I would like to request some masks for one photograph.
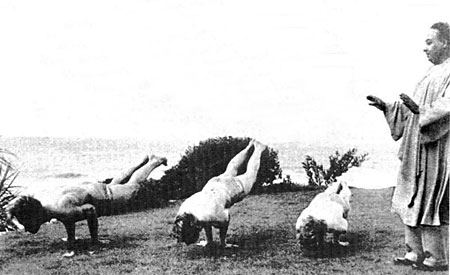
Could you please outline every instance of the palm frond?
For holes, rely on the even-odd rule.
[[[13,162],[11,158],[16,156],[8,150],[0,148],[0,231],[6,231],[11,230],[6,220],[7,218],[5,207],[17,194],[13,191],[18,187],[13,185],[15,180],[18,175],[18,170],[14,167]]]

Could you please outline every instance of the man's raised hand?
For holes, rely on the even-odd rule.
[[[407,95],[403,93],[401,95],[400,93],[400,98],[403,102],[410,110],[411,112],[415,114],[419,114],[419,106]]]
[[[368,95],[366,98],[370,101],[369,105],[373,106],[384,112],[385,110],[386,112],[386,103],[384,101],[377,97],[372,95]]]

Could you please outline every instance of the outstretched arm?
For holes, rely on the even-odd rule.
[[[382,111],[385,117],[391,132],[391,135],[394,140],[398,140],[403,136],[404,126],[405,128],[405,123],[411,112],[408,112],[408,109],[405,104],[401,104],[400,102],[394,102],[393,104],[384,102],[384,101],[377,97],[369,94],[366,98],[370,101],[369,105],[373,106]]]

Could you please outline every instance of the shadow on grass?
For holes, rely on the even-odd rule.
[[[293,235],[289,232],[281,229],[274,229],[258,230],[252,229],[256,231],[252,233],[247,232],[242,234],[228,236],[227,243],[236,245],[239,247],[226,248],[224,249],[220,247],[218,237],[214,239],[214,242],[208,247],[202,247],[194,245],[188,246],[187,257],[193,259],[208,257],[216,257],[237,256],[247,258],[257,257],[266,250],[270,248],[272,251],[277,249],[281,246],[285,246],[290,240],[284,236]]]
[[[129,236],[101,236],[101,240],[107,239],[108,243],[92,244],[90,238],[84,239],[77,239],[73,245],[69,247],[67,243],[60,239],[54,239],[49,242],[47,238],[29,238],[21,239],[17,236],[11,237],[16,241],[9,243],[9,247],[4,250],[5,254],[10,254],[9,258],[18,257],[18,258],[26,256],[35,255],[52,254],[54,253],[59,254],[63,254],[69,250],[73,251],[77,254],[99,253],[104,250],[121,249],[132,249],[138,247],[140,242],[144,241],[149,237],[145,235],[133,235]]]
[[[302,252],[303,255],[307,257],[318,258],[337,258],[348,257],[376,251],[385,249],[387,246],[391,245],[389,241],[389,236],[390,232],[386,230],[377,230],[371,233],[370,231],[364,230],[365,231],[353,232],[349,232],[342,236],[341,240],[349,243],[349,246],[344,247],[342,246],[330,246],[321,251],[308,252],[306,253]]]
[[[349,242],[349,246],[342,246],[338,244],[324,244],[322,249],[313,251],[302,249],[302,255],[306,257],[313,258],[341,258],[351,256],[367,250],[367,240],[368,238],[366,233],[356,232],[349,232],[341,236],[341,241]]]
[[[292,231],[274,228],[271,229],[255,231],[254,233],[245,233],[238,236],[231,236],[227,239],[227,243],[239,245],[237,247],[222,249],[216,239],[210,247],[202,247],[193,245],[188,247],[186,256],[191,259],[198,259],[208,257],[237,257],[243,259],[247,259],[258,258],[262,255],[273,254],[291,254],[300,255],[307,258],[340,258],[353,256],[358,254],[376,249],[373,242],[370,238],[368,232],[349,232],[342,237],[342,241],[350,242],[348,246],[331,245],[325,246],[323,250],[310,252],[304,251],[293,235]]]

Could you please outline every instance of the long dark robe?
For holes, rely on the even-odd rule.
[[[400,170],[397,183],[392,200],[392,211],[398,214],[405,225],[412,226],[427,225],[438,226],[449,222],[449,193],[448,189],[450,166],[450,141],[449,137],[450,121],[450,59],[447,59],[444,63],[431,67],[425,76],[417,85],[412,98],[420,107],[420,114],[414,115],[403,103],[397,102],[388,105],[385,115],[394,140],[402,139],[398,155],[401,161]]]

